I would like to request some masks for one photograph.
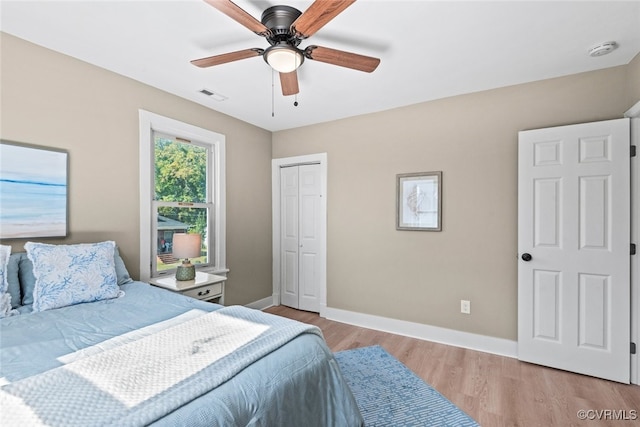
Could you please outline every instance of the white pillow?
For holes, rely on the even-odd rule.
[[[115,241],[108,241],[99,243],[66,245],[57,245],[29,242],[25,244],[28,258],[32,261],[34,275],[36,279],[33,295],[33,311],[35,312],[82,303],[114,298],[122,295],[117,283],[114,256]]]
[[[2,318],[17,314],[17,310],[12,310],[11,301],[11,296],[8,290],[8,286],[7,272],[9,259],[11,252],[11,246],[0,245],[0,318]]]

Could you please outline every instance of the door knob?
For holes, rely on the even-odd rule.
[[[531,254],[527,253],[523,253],[521,257],[523,261],[527,261],[527,262],[531,260],[532,258]]]

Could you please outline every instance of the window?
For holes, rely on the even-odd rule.
[[[190,260],[199,269],[219,273],[226,272],[225,260],[224,175],[224,136],[220,134],[140,110],[140,276],[142,280],[164,274],[173,274],[180,261],[173,256],[172,250],[173,234],[178,233],[196,233],[201,235],[202,240],[201,255]]]
[[[173,233],[193,233],[201,235],[201,255],[190,260],[197,266],[210,266],[210,259],[216,259],[212,249],[211,239],[215,237],[212,231],[211,223],[213,210],[212,193],[213,183],[211,146],[194,141],[188,141],[175,136],[153,131],[154,151],[154,170],[153,177],[154,197],[152,204],[151,230],[156,233],[153,239],[156,243],[152,251],[152,277],[163,271],[175,269],[180,262],[173,254]]]

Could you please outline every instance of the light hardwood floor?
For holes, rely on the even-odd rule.
[[[416,374],[485,427],[518,426],[522,427],[537,426],[618,426],[640,426],[640,386],[621,384],[522,362],[515,359],[411,338],[354,326],[324,319],[313,313],[295,310],[284,306],[277,306],[264,310],[270,313],[294,319],[320,327],[328,345],[333,352],[378,344],[403,363]],[[586,411],[587,420],[579,420],[579,411]]]

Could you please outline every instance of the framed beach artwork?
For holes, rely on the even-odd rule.
[[[11,239],[45,237],[65,237],[67,233],[67,223],[68,155],[66,151],[11,142],[2,140],[0,144],[0,239]]]
[[[397,203],[396,226],[397,230],[438,231],[442,230],[442,171],[428,172],[397,174]]]

